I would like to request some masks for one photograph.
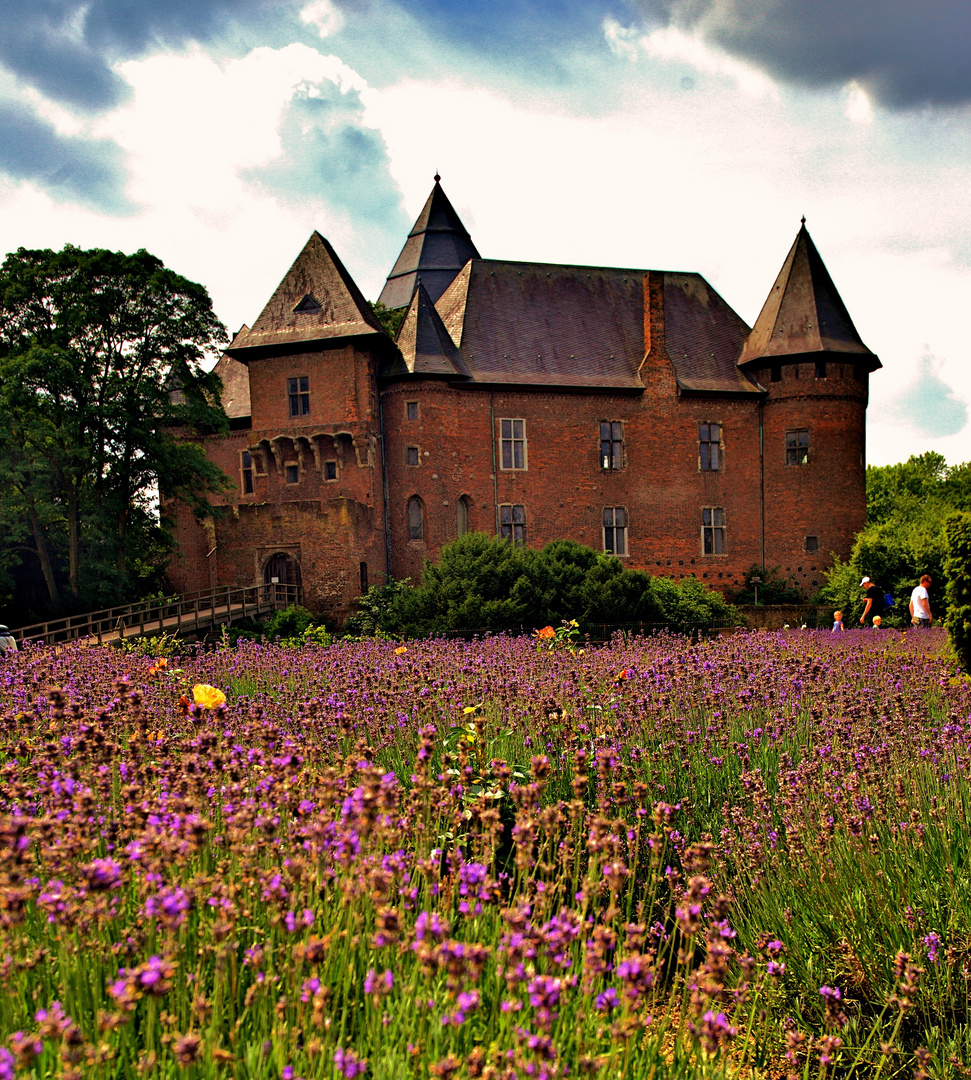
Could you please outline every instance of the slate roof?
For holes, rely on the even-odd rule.
[[[229,356],[223,354],[215,365],[214,372],[222,381],[221,401],[225,412],[231,420],[251,416],[251,411],[248,367]]]
[[[675,368],[679,388],[691,392],[758,393],[762,391],[737,366],[736,359],[749,331],[748,326],[699,273],[662,272],[664,340],[667,353]]]
[[[644,270],[471,259],[435,306],[472,379],[480,383],[627,390],[643,390],[640,368],[644,358],[644,290],[648,271]],[[761,390],[737,369],[735,361],[749,328],[700,275],[662,273],[665,345],[681,387],[686,391],[758,394]]]
[[[862,341],[808,232],[804,220],[772,289],[738,358],[738,365],[751,365],[766,359],[817,353],[840,353],[865,357],[870,371],[880,368],[880,362]]]
[[[277,352],[297,346],[307,346],[332,339],[384,333],[379,321],[328,241],[315,230],[251,329],[245,326],[237,333],[225,353],[245,363],[263,351]]]
[[[402,359],[387,374],[440,375],[467,378],[469,374],[462,360],[459,350],[451,338],[421,279],[419,278],[418,287],[397,337],[397,343]]]
[[[415,293],[419,276],[433,302],[437,300],[470,258],[480,258],[469,234],[440,185],[440,178],[436,173],[434,186],[389,275],[377,301],[392,309],[402,308],[409,305]]]
[[[643,288],[641,271],[476,259],[469,262],[435,305],[471,376],[478,382],[637,389],[643,388],[638,372],[643,355]]]

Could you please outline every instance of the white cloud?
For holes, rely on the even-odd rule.
[[[316,27],[322,39],[341,31],[345,24],[345,20],[341,12],[328,0],[314,0],[300,11],[300,17],[302,22]]]
[[[861,123],[871,123],[874,118],[874,110],[869,96],[864,88],[854,80],[847,85],[846,92],[846,115],[850,120]]]
[[[746,64],[707,44],[698,36],[688,34],[673,26],[658,29],[645,34],[633,28],[624,27],[614,19],[608,17],[603,23],[606,42],[616,54],[632,61],[645,57],[656,60],[675,61],[691,67],[698,73],[730,81],[744,93],[757,97],[777,98],[779,94],[774,82],[754,66]]]

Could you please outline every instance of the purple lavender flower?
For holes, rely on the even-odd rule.
[[[597,996],[594,1003],[597,1010],[601,1012],[607,1012],[619,1007],[620,1004],[616,989],[610,987]]]
[[[354,1050],[339,1048],[334,1053],[333,1060],[336,1067],[347,1080],[351,1080],[358,1076],[363,1076],[366,1071],[367,1058],[358,1058]]]
[[[924,944],[927,950],[927,957],[930,963],[935,965],[939,963],[938,952],[941,942],[939,935],[933,931],[924,936]]]
[[[712,1010],[708,1010],[702,1017],[701,1025],[697,1030],[703,1046],[708,1053],[714,1053],[727,1044],[737,1033],[737,1029],[730,1024],[724,1012],[716,1013]]]
[[[369,969],[365,978],[364,987],[364,991],[366,995],[383,995],[388,993],[392,990],[394,981],[393,973],[386,969],[383,974],[379,976],[374,969]]]
[[[189,894],[179,887],[168,887],[160,890],[158,894],[148,897],[145,904],[145,913],[150,917],[157,917],[166,926],[170,928],[178,928],[185,920],[186,914],[191,907],[192,900]]]
[[[100,858],[94,860],[86,866],[81,867],[81,873],[92,891],[105,891],[117,888],[121,884],[122,873],[121,866],[114,859],[106,858]]]

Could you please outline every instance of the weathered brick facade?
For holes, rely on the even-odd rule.
[[[181,512],[171,578],[180,591],[281,579],[302,584],[307,606],[339,618],[365,587],[392,577],[420,579],[423,563],[464,530],[477,530],[539,547],[560,536],[618,554],[630,566],[673,577],[696,576],[720,590],[736,587],[750,566],[780,567],[811,593],[834,554],[845,556],[865,517],[865,423],[868,377],[880,364],[860,340],[803,224],[756,325],[751,331],[699,275],[482,261],[437,184],[396,266],[388,296],[410,288],[408,314],[395,344],[388,338],[329,244],[315,233],[252,328],[243,327],[219,364],[232,433],[207,443],[208,454],[238,485],[220,518],[199,523]],[[421,273],[433,250],[436,300],[423,287]],[[457,253],[446,275],[442,251]]]

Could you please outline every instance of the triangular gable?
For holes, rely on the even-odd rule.
[[[245,362],[255,349],[383,333],[382,327],[367,301],[327,240],[315,231],[250,329],[240,331],[226,352]]]

